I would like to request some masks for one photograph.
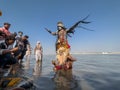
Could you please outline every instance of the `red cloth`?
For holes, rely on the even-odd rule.
[[[56,66],[54,67],[58,70],[62,69],[62,66]]]
[[[68,42],[69,41],[66,41],[68,49],[69,48],[71,47]]]

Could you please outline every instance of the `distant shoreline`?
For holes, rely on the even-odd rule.
[[[70,54],[120,54],[120,52],[73,52]]]
[[[120,52],[72,52],[69,54],[78,55],[83,55],[92,54],[103,55],[116,54],[120,54]],[[52,54],[47,53],[49,54],[43,54],[46,55],[55,55],[57,54],[51,53]]]

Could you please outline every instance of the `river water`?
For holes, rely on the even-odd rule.
[[[24,76],[28,77],[29,79],[33,80],[34,85],[36,86],[35,90],[120,90],[120,55],[112,54],[91,54],[73,55],[75,54],[71,55],[77,59],[78,60],[73,63],[73,68],[72,70],[64,71],[60,71],[56,73],[53,70],[53,66],[51,62],[51,61],[55,59],[55,55],[45,55],[43,56],[43,60],[41,66],[35,71],[32,69],[36,67],[34,55],[32,56],[31,57],[29,61],[28,61],[24,59],[23,66],[23,72]]]

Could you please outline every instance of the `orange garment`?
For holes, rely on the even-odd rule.
[[[68,42],[69,41],[66,41],[67,47],[70,48],[70,46]]]

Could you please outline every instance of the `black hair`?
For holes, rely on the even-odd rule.
[[[21,33],[24,34],[22,33],[24,32],[20,31],[17,33]]]
[[[12,25],[10,23],[6,22],[5,21],[4,25]]]
[[[28,37],[30,36],[26,35],[23,37],[30,38]]]
[[[15,40],[15,36],[16,35],[12,34],[11,35],[6,37],[5,39],[6,41],[11,40]]]

